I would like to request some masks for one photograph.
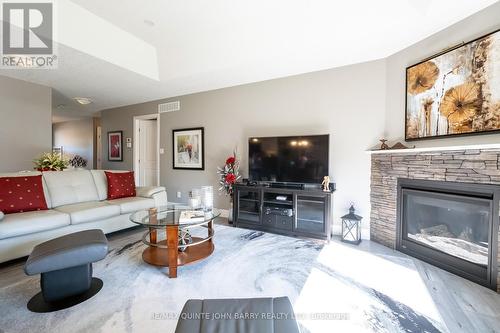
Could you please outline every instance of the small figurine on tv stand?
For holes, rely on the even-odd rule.
[[[329,184],[330,182],[330,177],[328,176],[324,176],[323,181],[321,184],[324,192],[330,192]]]

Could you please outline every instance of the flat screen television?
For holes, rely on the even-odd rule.
[[[306,136],[268,137],[253,137],[249,139],[249,180],[253,181],[272,182],[303,183],[321,183],[324,176],[329,175],[329,135],[310,135]]]

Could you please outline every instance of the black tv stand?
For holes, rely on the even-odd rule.
[[[260,184],[251,186],[237,183],[234,187],[234,204],[233,208],[234,226],[295,236],[303,236],[329,240],[331,236],[333,192],[323,192],[319,187],[313,188],[305,185],[301,188],[279,187],[270,186],[270,184]]]
[[[291,183],[275,182],[271,182],[273,183],[269,183],[269,187],[272,188],[283,188],[296,189],[301,190],[305,188],[305,184],[297,183]]]

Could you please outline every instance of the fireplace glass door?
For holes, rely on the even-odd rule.
[[[489,255],[489,233],[492,216],[492,200],[485,198],[409,189],[402,189],[403,198],[402,235],[404,240],[413,242],[474,264],[487,267]]]

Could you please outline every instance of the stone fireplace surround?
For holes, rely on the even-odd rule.
[[[443,148],[422,148],[399,150],[371,151],[371,195],[370,239],[391,248],[396,249],[397,197],[397,178],[417,179],[500,185],[500,145],[485,145],[481,146],[447,147]],[[500,271],[497,275],[497,292],[500,292]],[[500,255],[497,255],[497,263],[500,267]],[[500,244],[497,252],[500,253]]]

